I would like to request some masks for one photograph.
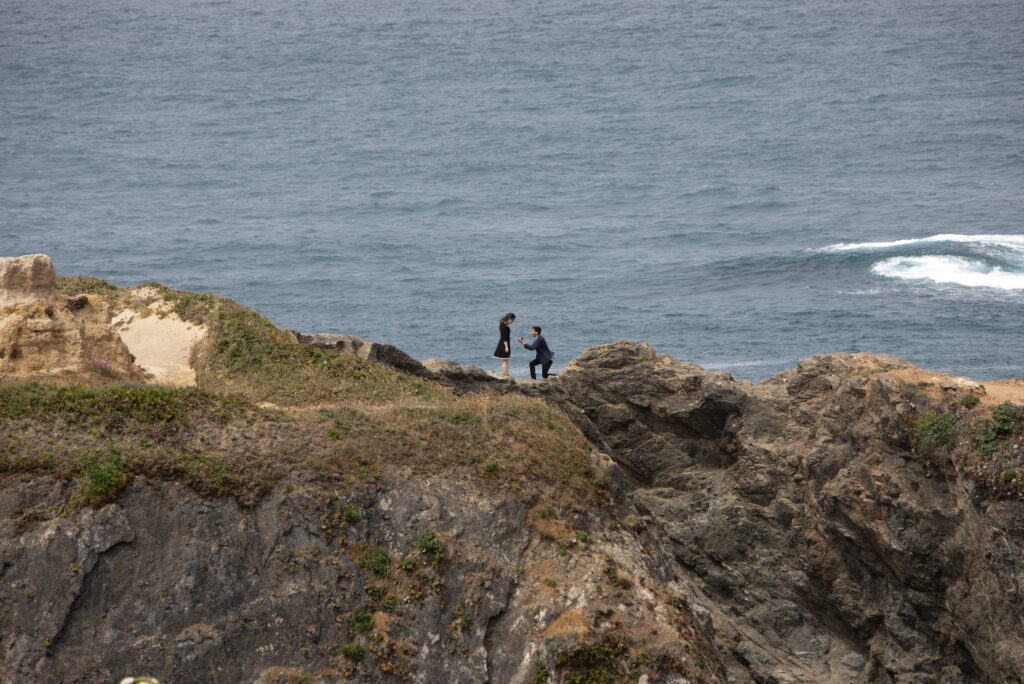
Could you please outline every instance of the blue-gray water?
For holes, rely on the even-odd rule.
[[[518,313],[515,336],[540,323],[556,355],[556,369],[588,346],[621,338],[642,340],[681,359],[759,381],[819,351],[867,351],[895,353],[923,366],[983,378],[1021,376],[1021,323],[1024,312],[1024,4],[1019,0],[762,1],[594,2],[238,0],[93,0],[89,2],[0,0],[0,255],[47,252],[62,275],[95,275],[127,287],[147,280],[230,296],[283,326],[306,331],[344,332],[393,343],[418,358],[441,356],[493,369],[499,315]],[[528,354],[513,349],[513,370],[524,374]]]

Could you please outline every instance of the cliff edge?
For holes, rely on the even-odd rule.
[[[109,681],[125,674],[152,674],[166,681],[671,682],[1016,682],[1024,680],[1024,620],[1019,569],[1024,558],[1024,381],[977,382],[921,369],[895,356],[864,354],[820,354],[757,386],[668,357],[641,343],[622,341],[590,348],[547,383],[507,381],[444,359],[418,363],[391,347],[354,338],[286,332],[230,301],[153,286],[160,306],[207,332],[189,355],[195,387],[139,386],[131,373],[63,375],[61,382],[0,381],[0,673],[6,681]],[[114,286],[89,282],[96,305],[151,307]]]

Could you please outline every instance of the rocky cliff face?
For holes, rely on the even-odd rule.
[[[204,500],[182,485],[138,480],[123,492],[118,503],[57,516],[74,489],[73,481],[44,477],[0,486],[2,558],[0,562],[0,679],[6,682],[111,682],[126,674],[152,674],[167,682],[294,682],[535,682],[584,670],[610,677],[644,672],[660,681],[725,681],[712,644],[708,615],[644,530],[625,529],[614,522],[614,512],[578,514],[547,508],[528,510],[521,502],[450,482],[383,479],[350,489],[338,478],[316,473],[295,473],[250,511],[230,499]]]
[[[726,657],[730,682],[1024,682],[1024,605],[1020,580],[1024,559],[1024,507],[1020,502],[992,500],[980,495],[943,450],[928,463],[913,454],[905,417],[919,388],[899,374],[912,365],[890,356],[825,355],[802,361],[797,368],[756,386],[658,354],[647,345],[622,342],[589,349],[552,382],[530,389],[563,407],[592,439],[633,477],[627,496],[712,609],[717,644]]]
[[[480,468],[436,472],[424,435],[457,435],[475,449],[474,415],[465,405],[417,406],[423,394],[454,401],[441,387],[420,381],[398,406],[354,404],[325,436],[315,407],[271,413],[215,411],[185,431],[183,421],[168,418],[163,429],[134,435],[68,421],[0,409],[0,682],[109,682],[127,674],[154,674],[166,682],[579,682],[1015,682],[1024,681],[1024,608],[1019,577],[1024,557],[1024,503],[980,489],[946,445],[918,454],[907,421],[938,393],[985,395],[976,382],[921,382],[921,369],[887,355],[822,355],[757,386],[658,354],[650,346],[623,341],[590,349],[547,383],[515,382],[445,360],[414,361],[393,347],[344,336],[295,334],[301,342],[382,363],[462,393],[526,394],[561,408],[596,447],[589,467],[582,446],[575,474],[601,492],[579,506],[487,483],[488,453],[471,455]],[[52,267],[34,257],[1,261],[0,375],[43,373],[104,358],[134,372],[102,301],[92,296],[61,297],[52,289]],[[556,411],[514,395],[494,409],[538,418],[540,432],[502,421],[480,445],[502,445],[502,460],[526,463],[520,485],[558,488],[557,478],[527,471],[555,466],[528,461],[529,441],[557,428],[586,445]],[[407,423],[374,426],[406,459],[380,454],[380,472],[343,473],[365,461],[337,459],[346,432],[390,411],[397,416],[437,411],[447,428],[431,427],[405,445]],[[228,467],[290,472],[276,487],[205,499],[180,483],[195,468]],[[100,493],[123,486],[133,471],[136,477],[111,503],[83,508],[83,481],[101,481]]]

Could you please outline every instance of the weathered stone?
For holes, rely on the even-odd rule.
[[[292,331],[299,343],[326,349],[335,349],[342,353],[352,354],[362,358],[377,361],[417,376],[429,377],[430,373],[422,364],[391,344],[369,341],[352,335],[320,333],[308,334]]]
[[[0,308],[30,303],[40,300],[53,299],[56,295],[55,285],[56,277],[54,265],[48,256],[41,254],[35,254],[16,257],[0,257]]]

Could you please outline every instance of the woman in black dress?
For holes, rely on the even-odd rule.
[[[502,360],[502,371],[503,375],[508,376],[509,372],[508,368],[510,355],[510,337],[511,337],[509,325],[515,321],[516,317],[514,313],[507,313],[499,320],[499,330],[500,338],[498,344],[494,353],[494,357]]]

